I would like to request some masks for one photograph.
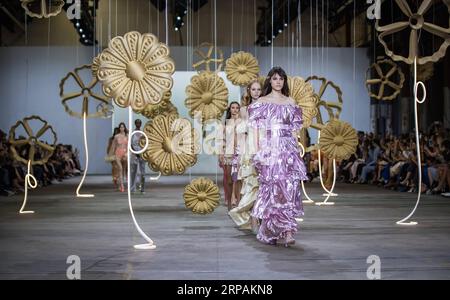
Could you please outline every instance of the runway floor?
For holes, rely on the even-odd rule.
[[[336,189],[339,196],[332,199],[337,205],[325,206],[305,205],[305,218],[296,237],[297,244],[290,248],[265,245],[258,242],[253,234],[238,230],[228,216],[226,208],[222,205],[211,215],[195,215],[185,208],[182,194],[190,176],[163,177],[157,182],[147,183],[145,195],[132,195],[137,219],[142,228],[157,244],[156,250],[142,251],[133,249],[133,245],[144,242],[133,226],[125,193],[114,192],[108,176],[87,176],[84,191],[96,194],[95,198],[75,199],[74,193],[80,177],[29,192],[27,209],[35,210],[36,214],[18,215],[23,195],[0,199],[0,279],[66,279],[68,255],[78,255],[81,261],[81,279],[320,279],[367,279],[367,257],[377,255],[381,262],[381,279],[450,279],[450,200],[439,196],[424,196],[413,219],[420,224],[416,226],[398,226],[395,222],[408,215],[415,203],[416,194],[395,192],[371,186],[339,184]],[[307,184],[307,190],[314,199],[322,199],[320,184]]]

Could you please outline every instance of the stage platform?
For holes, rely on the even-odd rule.
[[[75,198],[74,193],[80,177],[29,192],[27,209],[36,210],[36,214],[24,215],[17,214],[24,196],[0,197],[0,279],[66,279],[67,257],[75,254],[81,258],[81,279],[206,279],[210,280],[243,279],[367,279],[367,257],[377,255],[381,261],[381,279],[450,279],[450,199],[439,196],[424,196],[413,219],[420,223],[416,226],[399,226],[394,223],[409,214],[416,201],[416,194],[395,192],[367,185],[338,184],[336,190],[339,196],[329,199],[337,205],[325,206],[305,205],[305,218],[296,237],[297,244],[290,248],[260,244],[252,233],[238,230],[227,214],[226,208],[223,204],[208,216],[195,215],[185,208],[183,198],[184,186],[189,183],[189,176],[163,177],[157,182],[147,182],[145,195],[132,195],[136,217],[143,230],[155,241],[157,249],[149,251],[134,250],[132,245],[145,242],[134,228],[128,207],[126,193],[113,191],[110,176],[88,176],[83,191],[95,194],[95,198]],[[308,193],[315,199],[323,199],[319,183],[306,184]],[[214,174],[210,179],[217,180]]]

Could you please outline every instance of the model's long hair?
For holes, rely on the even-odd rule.
[[[256,79],[254,80],[253,80],[248,84],[246,88],[246,92],[243,96],[241,101],[241,105],[243,106],[247,106],[251,104],[252,104],[253,100],[251,96],[251,88],[253,84],[257,83],[260,85],[259,81]],[[262,91],[262,86],[261,88],[261,93]]]
[[[272,92],[271,80],[274,75],[277,74],[284,79],[284,83],[281,92],[284,96],[289,97],[290,93],[288,84],[288,80],[286,72],[280,67],[273,67],[269,72],[264,83],[264,86],[262,90],[263,91],[262,96],[266,96]]]
[[[226,120],[229,119],[231,119],[231,107],[233,104],[237,104],[240,108],[240,104],[238,102],[234,101],[230,103],[227,109],[226,114]]]
[[[119,123],[118,128],[119,128],[119,132],[120,134],[120,129],[121,125],[123,125],[125,129],[125,135],[128,135],[128,130],[124,122],[120,122],[122,123]]]

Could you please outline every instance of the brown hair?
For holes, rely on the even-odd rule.
[[[289,97],[290,93],[288,84],[288,80],[286,72],[280,67],[273,67],[269,72],[266,79],[264,83],[263,92],[262,96],[265,96],[271,93],[272,91],[271,83],[270,82],[272,78],[275,74],[277,74],[284,79],[284,83],[281,92],[284,96]]]

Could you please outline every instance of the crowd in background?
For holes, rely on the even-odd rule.
[[[58,144],[55,150],[46,163],[42,164],[37,164],[32,166],[32,172],[38,183],[38,187],[47,186],[51,184],[55,181],[61,181],[68,178],[79,175],[81,173],[78,150],[69,145]],[[27,165],[16,160],[11,152],[6,133],[0,130],[0,196],[10,196],[19,193],[24,192],[24,182],[27,171]],[[24,158],[29,158],[30,145],[26,144],[16,147],[18,155]],[[45,149],[36,145],[34,158],[37,162],[45,156]],[[23,137],[19,137],[21,140]]]
[[[418,192],[418,165],[415,134],[407,134],[398,136],[388,135],[382,138],[371,133],[358,132],[358,144],[356,153],[347,160],[338,163],[336,179],[341,182],[360,184],[372,184],[389,189],[405,192]],[[435,121],[427,131],[420,134],[422,181],[421,192],[428,194],[440,194],[444,196],[450,196],[450,134],[448,129],[444,129],[441,123]],[[312,152],[307,157],[307,164],[310,177],[312,179],[319,175],[317,152]],[[330,164],[323,157],[323,165],[326,169]]]

